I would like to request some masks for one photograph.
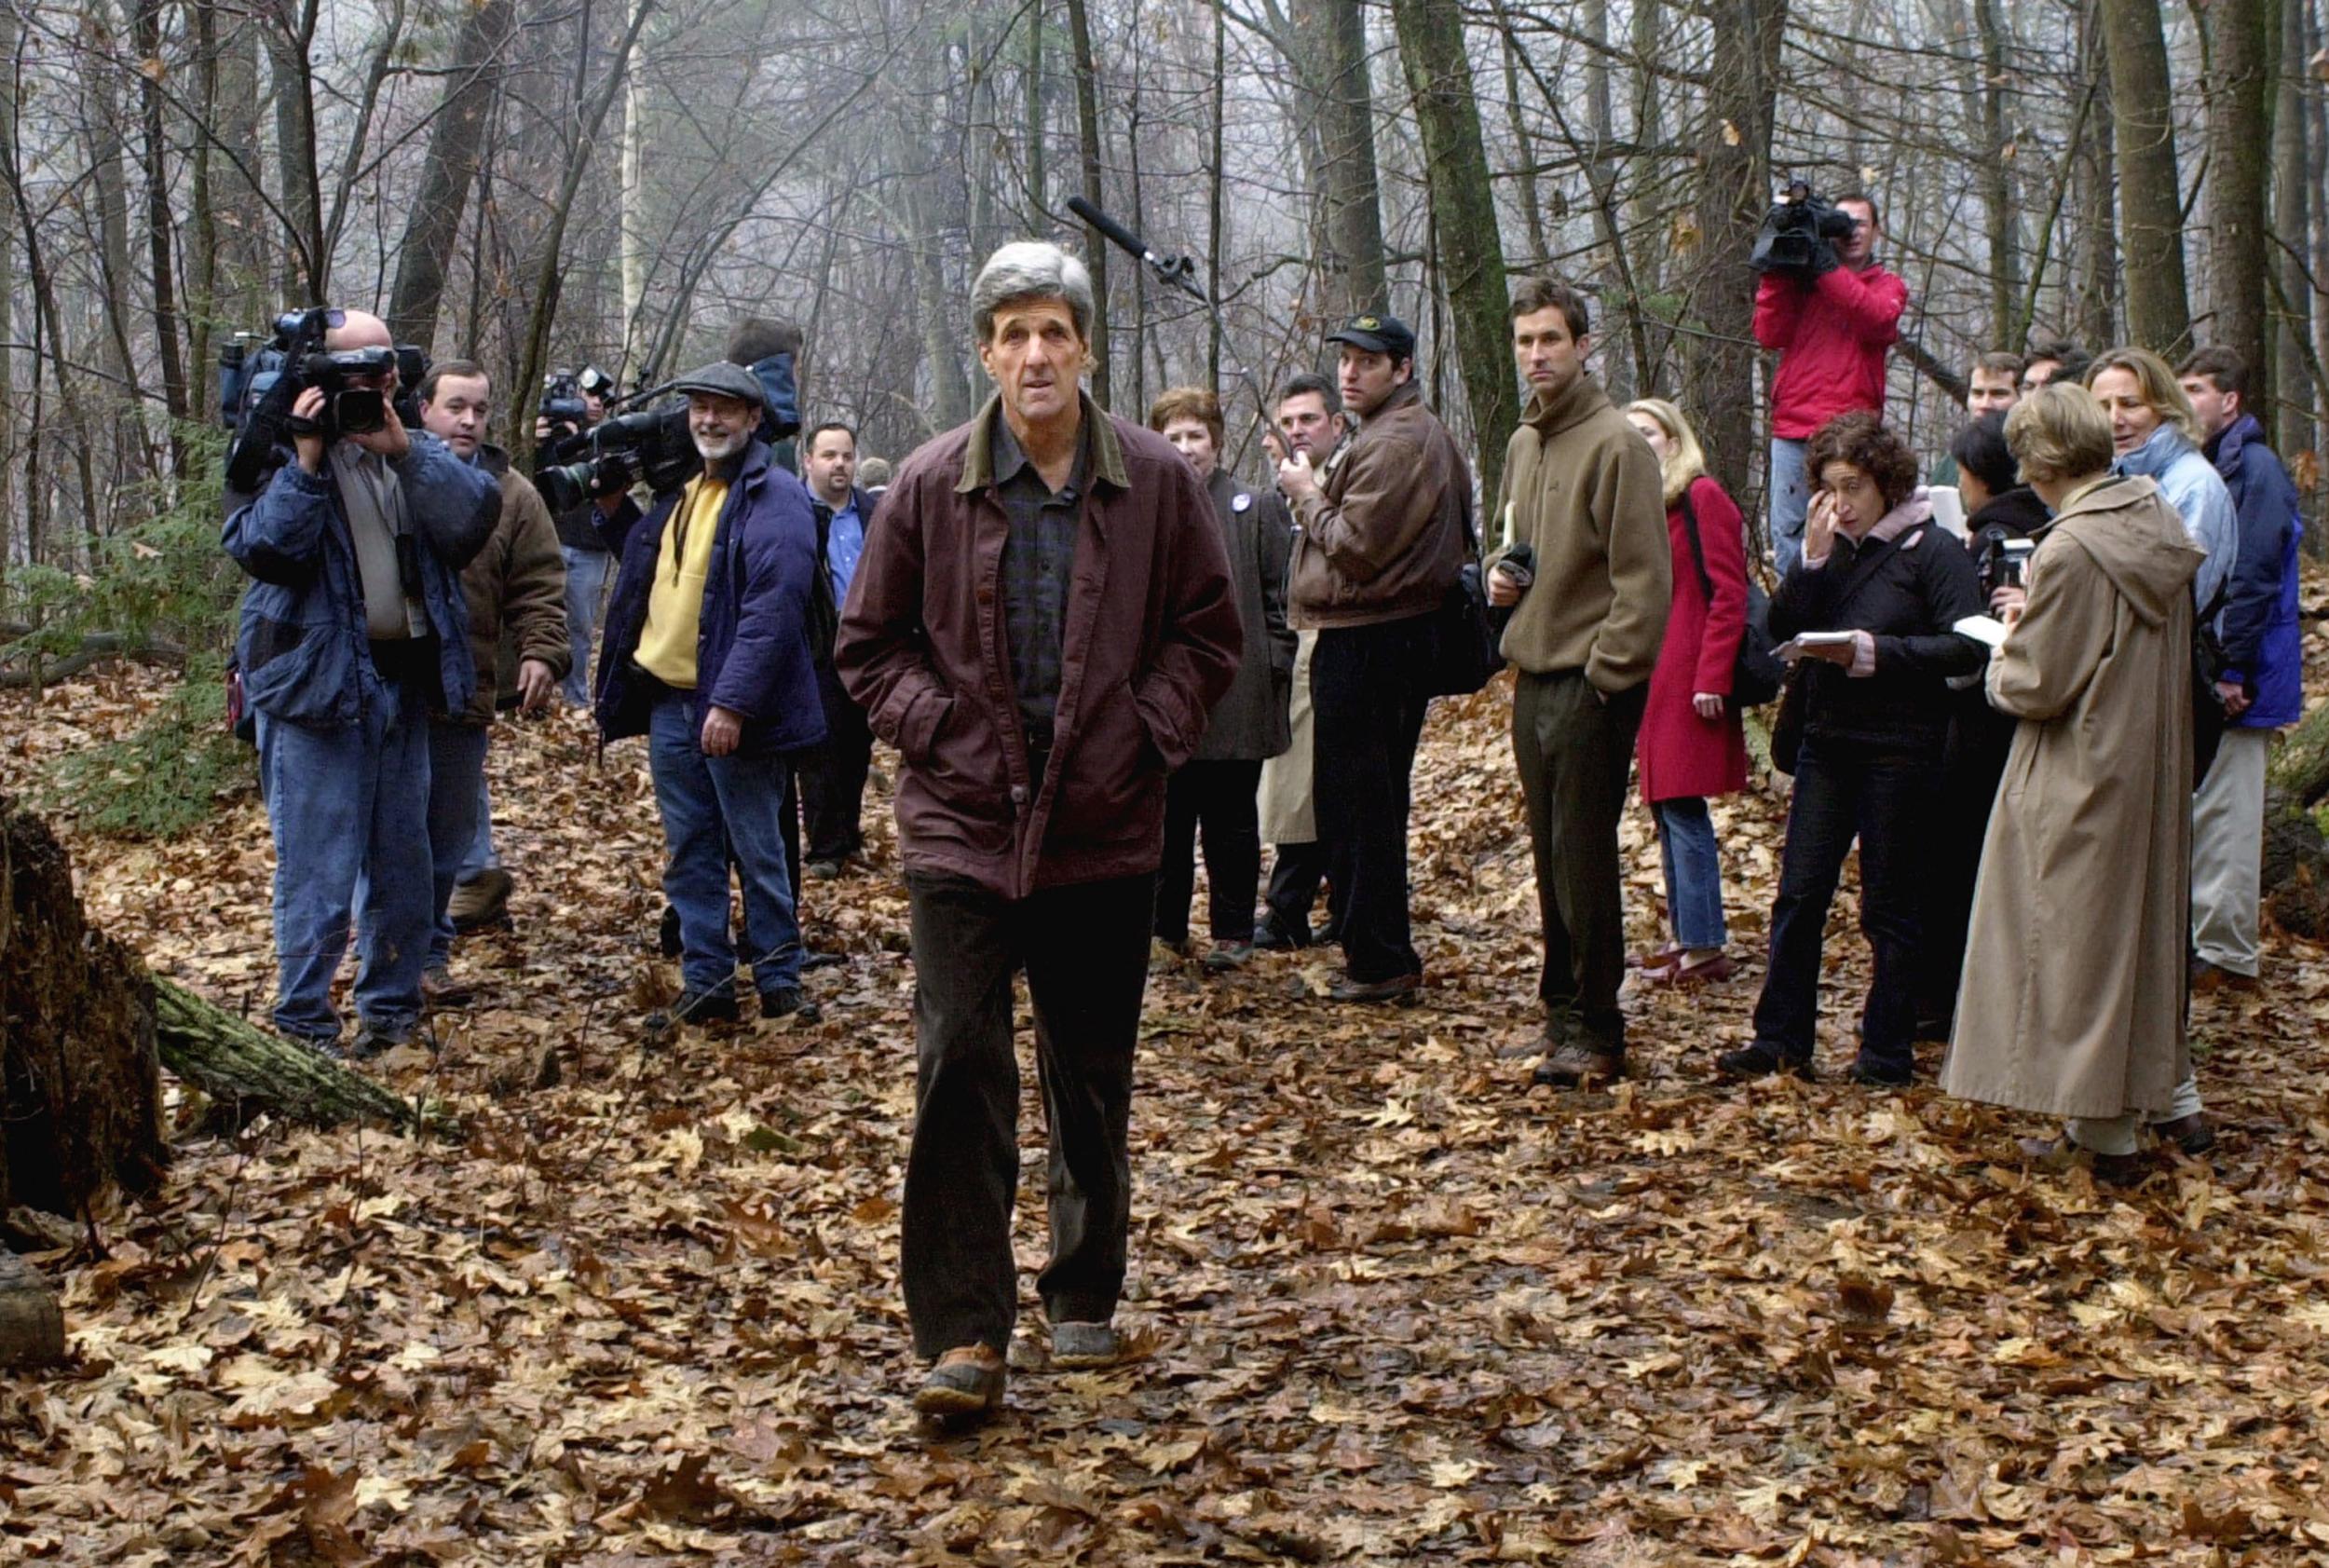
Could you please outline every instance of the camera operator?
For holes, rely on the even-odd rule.
[[[1800,559],[1811,487],[1804,456],[1812,434],[1840,414],[1861,409],[1882,416],[1886,393],[1886,360],[1907,299],[1906,283],[1872,259],[1882,230],[1873,200],[1857,192],[1835,200],[1832,208],[1851,224],[1848,238],[1811,240],[1804,266],[1764,270],[1758,285],[1753,325],[1756,341],[1780,356],[1771,387],[1772,436],[1767,474],[1769,531],[1775,565],[1783,579]]]
[[[457,1005],[469,1000],[468,988],[453,980],[448,966],[454,933],[500,919],[512,881],[493,853],[484,767],[505,628],[515,645],[515,687],[521,708],[529,712],[544,708],[566,671],[571,647],[563,608],[568,590],[558,539],[547,507],[532,483],[511,467],[505,453],[482,439],[491,413],[491,383],[482,367],[467,360],[447,360],[434,365],[418,388],[418,410],[424,429],[442,439],[455,456],[497,477],[502,498],[501,518],[486,546],[461,574],[478,687],[469,704],[431,729],[429,825],[434,874],[434,928],[423,988],[431,1005]]]
[[[668,852],[663,890],[678,915],[684,989],[674,1006],[648,1020],[651,1037],[683,1022],[731,1021],[739,1017],[728,869],[731,856],[742,876],[750,964],[764,1019],[818,1014],[800,993],[801,948],[780,810],[795,761],[826,738],[809,630],[816,568],[814,520],[807,490],[779,468],[756,432],[767,406],[762,383],[745,368],[720,361],[676,379],[672,389],[688,396],[688,428],[702,467],[695,476],[659,494],[654,511],[628,534],[605,629],[596,717],[606,740],[644,734]]]
[[[330,995],[361,879],[363,884],[360,967],[354,992],[361,1028],[347,1053],[366,1057],[413,1038],[422,1009],[421,977],[429,948],[431,886],[427,845],[429,708],[458,709],[470,702],[476,680],[458,573],[484,546],[499,519],[500,493],[488,475],[456,457],[437,438],[384,415],[399,381],[387,325],[367,312],[342,311],[322,339],[325,362],[291,402],[290,443],[252,498],[234,505],[224,529],[223,546],[256,581],[244,597],[237,653],[247,702],[255,712],[262,771],[277,856],[273,915],[280,983],[272,1019],[284,1035],[336,1055],[340,1020]]]
[[[572,706],[586,707],[590,701],[589,658],[612,559],[606,538],[601,531],[601,520],[615,517],[630,501],[626,491],[618,490],[557,512],[552,520],[565,575],[565,614],[569,638],[569,666],[561,689],[565,699]],[[615,389],[613,379],[592,365],[575,376],[552,381],[571,380],[571,387],[554,384],[545,395],[534,429],[539,454],[562,453],[571,442],[598,426],[606,416],[607,400]]]

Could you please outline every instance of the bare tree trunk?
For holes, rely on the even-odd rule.
[[[191,417],[192,409],[180,335],[175,252],[175,225],[170,203],[171,189],[163,96],[154,73],[159,68],[162,46],[162,0],[135,0],[134,36],[139,59],[156,63],[139,76],[151,303],[165,404],[173,424],[169,435],[173,472],[183,472],[185,465],[184,441],[175,423]]]
[[[2268,0],[2214,0],[2205,8],[2213,53],[2208,125],[2207,209],[2210,224],[2214,344],[2234,349],[2260,382],[2268,375],[2266,304],[2269,238],[2266,218],[2271,148],[2267,93],[2269,45]],[[2252,395],[2258,410],[2267,407],[2270,389],[2260,385]]]
[[[635,373],[641,346],[637,341],[643,323],[647,264],[645,197],[643,181],[647,135],[647,99],[642,72],[635,68],[627,75],[618,190],[620,308],[623,325],[620,363],[626,375]]]
[[[1516,374],[1511,357],[1505,271],[1498,223],[1467,53],[1462,9],[1455,0],[1392,0],[1399,47],[1422,135],[1436,228],[1436,250],[1452,318],[1453,334],[1478,447],[1482,491],[1492,498],[1500,482],[1505,439],[1517,420]]]
[[[2276,67],[2271,75],[2275,92],[2272,135],[2274,183],[2271,232],[2268,239],[2280,304],[2271,338],[2271,385],[2277,402],[2274,440],[2279,451],[2294,454],[2307,449],[2312,437],[2309,414],[2318,391],[2303,348],[2309,343],[2313,307],[2304,259],[2319,193],[2307,180],[2307,132],[2303,82],[2305,0],[2279,0],[2280,28]]]
[[[1360,310],[1387,308],[1388,297],[1365,14],[1359,0],[1292,0],[1292,30],[1299,50],[1292,60],[1314,108],[1322,163],[1318,182],[1325,209],[1325,250],[1316,262],[1321,282],[1320,312],[1333,321]]]
[[[1218,305],[1221,297],[1221,260],[1228,239],[1225,205],[1226,20],[1224,0],[1212,0],[1211,123],[1208,129],[1207,297]],[[1218,390],[1222,387],[1222,353],[1221,319],[1218,309],[1207,316],[1207,386]],[[1259,417],[1268,422],[1272,411],[1266,407],[1257,411]]]
[[[2135,342],[2172,358],[2189,342],[2190,320],[2182,237],[2181,192],[2173,125],[2172,85],[2163,34],[2159,0],[2101,0],[2100,11],[2111,77],[2129,334]]]
[[[9,609],[8,579],[16,511],[16,492],[20,457],[16,435],[15,341],[14,297],[17,281],[14,237],[0,235],[0,617]],[[16,141],[18,121],[17,80],[15,67],[20,23],[12,7],[0,7],[0,133],[12,148]],[[14,154],[9,153],[8,167],[14,168]]]
[[[1548,267],[1551,251],[1538,191],[1537,156],[1523,107],[1519,89],[1519,46],[1513,29],[1500,4],[1498,32],[1509,130],[1514,140],[1520,175],[1519,182],[1524,226],[1530,248],[1525,268],[1532,271]]]
[[[484,148],[513,20],[511,0],[486,0],[468,13],[456,36],[440,108],[431,129],[419,185],[403,231],[388,322],[397,342],[433,345],[444,284]]]
[[[2095,0],[2081,20],[2081,54],[2087,80],[2095,88],[2087,134],[2081,137],[2077,166],[2079,185],[2078,231],[2083,238],[2075,303],[2068,329],[2083,343],[2098,348],[2117,342],[2119,258],[2116,199],[2115,117],[2107,53],[2101,39],[2100,0]]]
[[[284,301],[326,304],[332,262],[325,240],[315,119],[314,85],[309,55],[317,19],[317,0],[276,0],[265,35],[271,67],[280,204],[292,229],[280,286]]]
[[[2002,347],[2016,343],[2016,313],[2020,290],[2019,213],[2013,201],[2005,95],[2008,85],[2006,43],[1996,0],[1973,0],[1973,12],[1983,68],[1979,101],[1982,143],[1979,167],[1988,226],[1992,344]]]
[[[565,269],[562,249],[567,221],[612,102],[625,82],[634,48],[654,7],[654,0],[638,0],[595,95],[578,98],[578,120],[559,190],[551,209],[551,220],[540,239],[523,355],[514,385],[530,396],[546,371],[551,326],[555,318]],[[532,425],[521,420],[511,434],[514,458],[522,467],[532,459]]]
[[[1067,0],[1074,57],[1083,195],[1088,202],[1105,211],[1101,136],[1096,105],[1095,68],[1086,0]],[[1090,370],[1092,396],[1100,408],[1110,408],[1109,271],[1107,243],[1096,229],[1087,225],[1085,261],[1092,278],[1094,297]]]
[[[1049,203],[1045,160],[1046,124],[1043,61],[1043,0],[1028,0],[1026,15],[1027,29],[1025,79],[1025,157],[1029,198],[1038,212],[1047,208]]]
[[[1736,497],[1750,496],[1750,459],[1761,447],[1755,418],[1755,347],[1750,331],[1755,276],[1746,262],[1772,194],[1770,154],[1781,40],[1787,18],[1786,0],[1714,0],[1714,57],[1727,63],[1709,79],[1704,123],[1697,132],[1700,181],[1695,203],[1698,245],[1695,310],[1703,333],[1691,338],[1682,378],[1684,406],[1692,411],[1716,478]],[[1746,508],[1760,539],[1762,507]]]

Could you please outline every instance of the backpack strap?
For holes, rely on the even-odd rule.
[[[1695,478],[1681,495],[1680,503],[1687,539],[1701,585],[1703,599],[1710,607],[1713,596],[1713,587],[1704,556],[1698,521],[1691,493],[1696,482]]]

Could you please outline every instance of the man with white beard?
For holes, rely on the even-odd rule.
[[[653,511],[627,536],[603,646],[596,717],[606,739],[648,735],[650,770],[667,843],[664,893],[679,915],[683,992],[674,1005],[647,1020],[651,1040],[684,1023],[731,1022],[739,1017],[728,874],[731,852],[742,881],[750,967],[763,1018],[818,1016],[800,990],[801,944],[787,867],[782,806],[790,768],[827,735],[810,640],[810,606],[818,565],[810,496],[756,434],[767,402],[760,381],[746,368],[717,361],[672,384],[688,397],[688,426],[704,468],[683,486],[661,496]]]

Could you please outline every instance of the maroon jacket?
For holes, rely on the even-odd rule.
[[[1012,899],[1042,888],[1152,871],[1160,865],[1165,776],[1190,757],[1238,666],[1244,638],[1220,537],[1204,490],[1180,455],[1159,436],[1100,411],[1086,396],[1082,416],[1094,423],[1092,482],[1084,499],[1069,597],[1054,746],[1043,779],[1030,778],[1010,659],[999,572],[1009,522],[993,483],[990,440],[996,400],[967,424],[930,441],[903,463],[872,518],[841,619],[835,665],[851,698],[866,709],[874,731],[904,755],[895,804],[906,869],[962,876]]]

